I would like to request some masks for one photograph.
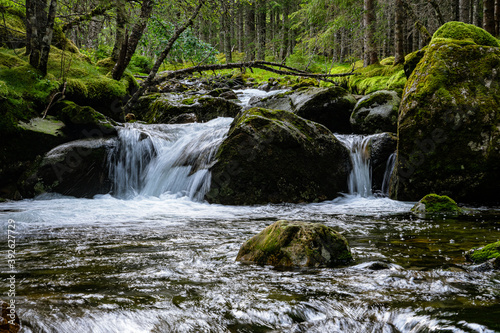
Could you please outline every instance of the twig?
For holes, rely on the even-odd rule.
[[[63,95],[57,101],[61,100],[61,99],[65,98],[64,94],[66,89],[67,84],[66,80],[63,85],[63,89],[62,92],[57,92],[54,94],[53,95],[50,101],[43,114],[42,119],[45,119],[46,116],[48,111],[54,102],[55,98],[59,95]]]

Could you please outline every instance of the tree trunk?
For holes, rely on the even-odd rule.
[[[245,24],[245,41],[246,43],[245,48],[246,58],[249,62],[255,60],[255,12],[254,7],[252,3],[247,3],[246,7]]]
[[[488,32],[494,35],[495,33],[495,17],[494,12],[495,6],[495,0],[483,0],[483,29],[484,29]]]
[[[221,23],[222,27],[221,32],[221,49],[224,53],[226,58],[226,63],[232,63],[231,45],[231,30],[230,25],[231,27],[230,14],[230,5],[228,0],[222,0],[222,12]]]
[[[39,64],[38,68],[44,77],[47,73],[47,67],[53,34],[54,23],[56,14],[57,6],[57,0],[51,0],[49,7],[48,17],[46,23],[44,36],[42,37],[41,44],[41,51]]]
[[[35,1],[33,0],[27,0],[26,3],[26,50],[25,55],[29,55],[31,54],[32,46],[32,34],[33,26],[36,21],[35,14]]]
[[[179,27],[175,30],[173,36],[169,40],[165,48],[159,56],[156,61],[151,71],[148,76],[143,82],[140,87],[132,96],[123,108],[123,115],[131,111],[136,102],[153,83],[156,75],[161,65],[167,57],[175,42],[179,37],[189,26],[193,24],[193,20],[196,18],[199,13],[201,8],[206,0],[200,0],[199,4],[195,9],[192,15],[183,25]],[[148,0],[144,0],[145,2]]]
[[[374,41],[375,27],[375,13],[374,0],[364,0],[364,27],[365,31],[364,46],[364,53],[365,51],[364,60],[364,67],[374,64],[378,63],[378,60],[376,48]]]
[[[243,11],[243,7],[241,4],[237,4],[238,8],[237,21],[237,32],[238,48],[239,52],[244,52],[244,28]]]
[[[466,23],[470,23],[470,14],[469,10],[470,0],[459,0],[459,17],[460,21]]]
[[[115,61],[117,61],[120,53],[120,49],[123,43],[125,36],[125,26],[127,22],[126,9],[125,4],[125,0],[117,0],[116,13],[116,30],[114,46],[112,51],[111,58]]]
[[[113,79],[118,80],[122,79],[123,74],[129,63],[137,47],[139,41],[147,24],[149,18],[153,7],[153,0],[144,0],[142,4],[140,17],[137,22],[134,26],[130,35],[128,38],[127,49],[124,57],[119,59],[115,65],[112,71],[112,75]]]
[[[495,0],[494,9],[494,13],[495,19],[494,17],[495,23],[495,36],[500,36],[500,0]]]
[[[473,11],[473,21],[472,23],[477,26],[480,27],[482,26],[481,21],[481,1],[479,0],[474,0]]]
[[[396,0],[395,7],[395,58],[394,63],[395,65],[404,63],[404,56],[405,58],[404,49],[404,33],[403,29],[404,11],[403,5],[401,0]]]
[[[256,3],[258,4],[257,9],[257,60],[265,60],[266,36],[266,16],[267,18],[266,1],[264,0],[260,0]]]
[[[31,14],[27,17],[26,23],[27,27],[30,31],[30,40],[26,40],[29,45],[29,61],[30,65],[40,71],[43,77],[47,74],[47,65],[50,51],[50,47],[52,39],[54,22],[57,8],[57,0],[51,0],[47,14],[47,3],[43,1],[30,0],[26,2],[27,11]]]
[[[281,41],[282,41],[280,49],[280,58],[281,60],[285,60],[287,56],[289,41],[288,42],[289,36],[289,8],[287,3],[284,4],[283,13],[283,23],[281,29]]]

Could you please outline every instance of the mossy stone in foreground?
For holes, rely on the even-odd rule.
[[[266,228],[261,232],[243,244],[235,260],[245,262],[251,262],[259,264],[266,264],[283,267],[332,267],[347,263],[353,259],[350,250],[347,240],[339,233],[332,228],[318,223],[296,222],[282,220],[274,223]]]
[[[483,29],[471,24],[465,24],[467,23],[452,21],[454,22],[449,22],[441,26],[434,34],[431,41],[435,41],[439,38],[447,39],[460,40],[468,40],[478,45],[498,47],[500,46],[497,40],[489,33]]]
[[[476,264],[484,263],[489,260],[494,259],[500,260],[500,246],[500,241],[498,242],[492,243],[480,248],[470,250],[466,255],[466,258]]]
[[[420,213],[447,213],[451,212],[456,213],[462,212],[455,201],[447,196],[443,196],[435,194],[428,194],[417,203],[412,209],[413,212]]]

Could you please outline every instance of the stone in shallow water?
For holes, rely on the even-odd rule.
[[[294,222],[282,220],[274,223],[266,228],[261,232],[243,244],[236,259],[238,261],[272,265],[283,267],[333,267],[351,261],[352,257],[347,240],[339,233],[332,228],[318,223],[300,222]]]
[[[423,198],[416,204],[415,204],[411,210],[416,213],[459,213],[462,211],[458,206],[455,201],[447,196],[443,196],[435,194],[428,194]]]

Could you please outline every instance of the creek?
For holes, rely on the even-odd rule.
[[[334,200],[319,203],[246,206],[226,206],[205,203],[202,198],[210,183],[209,169],[217,148],[227,132],[232,119],[220,118],[203,124],[165,125],[129,125],[120,131],[118,148],[110,156],[110,175],[114,181],[113,194],[99,195],[92,199],[80,199],[47,193],[31,200],[0,203],[0,219],[6,226],[8,219],[16,220],[16,301],[24,332],[315,332],[500,332],[500,272],[477,272],[466,269],[463,253],[473,247],[497,241],[500,237],[500,208],[479,207],[460,217],[442,215],[431,218],[420,217],[409,213],[413,203],[373,196],[370,189],[369,162],[361,158],[349,180],[350,192]],[[270,224],[280,219],[317,222],[333,227],[348,239],[355,260],[351,265],[330,269],[283,269],[234,262],[241,244]],[[362,146],[363,138],[350,138],[351,146]],[[4,256],[1,279],[7,280],[6,260]],[[0,251],[7,253],[7,242],[4,236]],[[0,287],[0,295],[7,295],[7,283]],[[358,158],[353,148],[352,159]]]

